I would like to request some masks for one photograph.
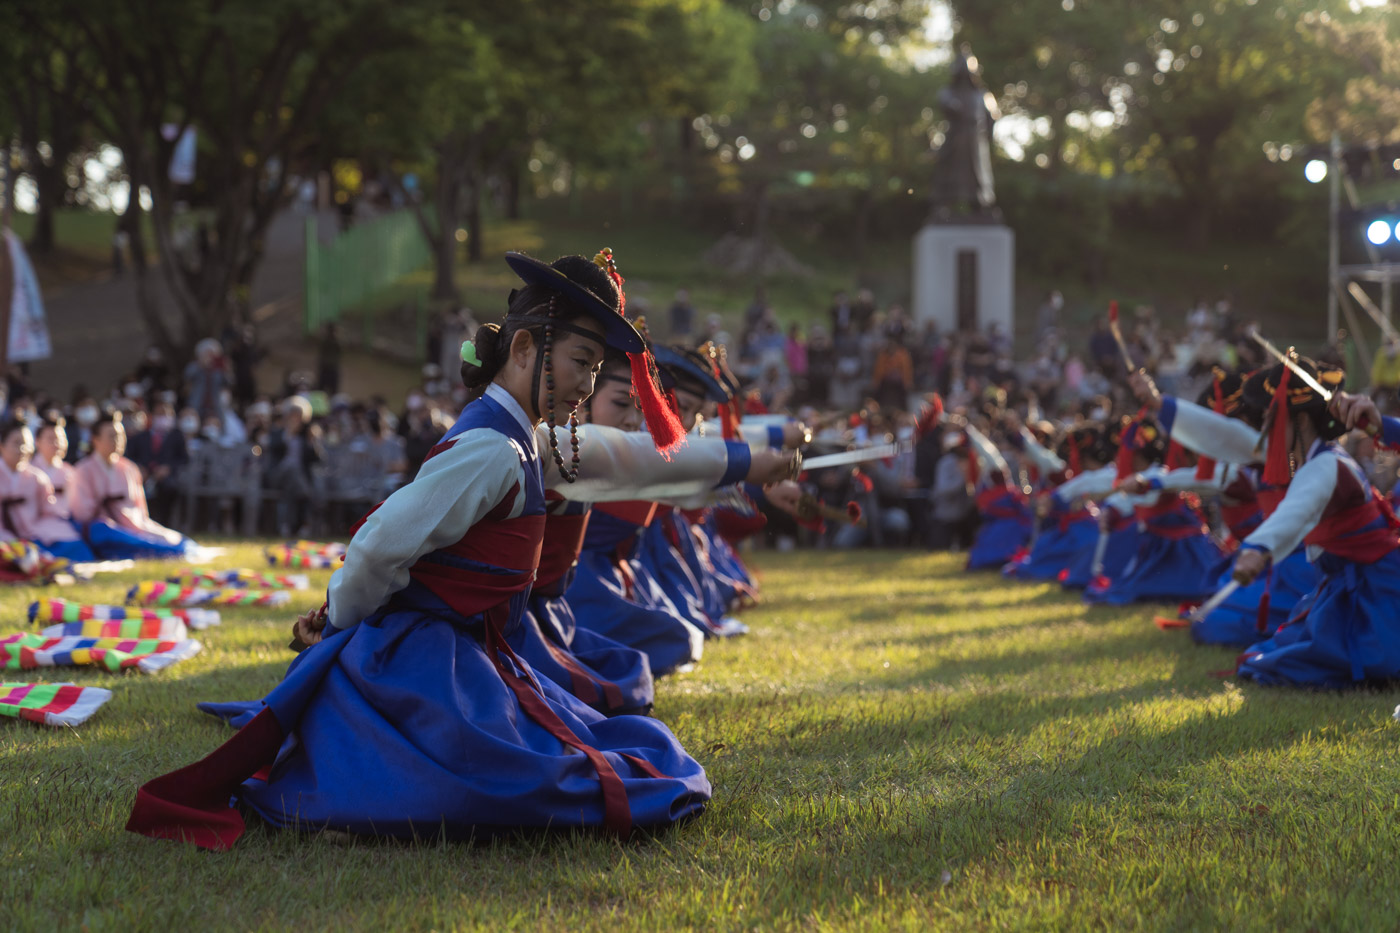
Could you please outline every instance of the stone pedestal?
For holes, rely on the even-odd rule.
[[[1000,323],[1008,335],[1014,334],[1014,233],[1010,228],[997,224],[931,224],[924,227],[915,238],[914,249],[913,315],[921,323],[933,319],[941,333],[959,330],[986,330],[992,323]]]

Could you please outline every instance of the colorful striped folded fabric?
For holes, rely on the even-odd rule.
[[[195,568],[183,568],[169,578],[168,582],[190,586],[204,586],[216,588],[252,588],[270,590],[286,589],[291,590],[305,590],[309,588],[309,578],[305,575],[282,575],[264,574],[245,569],[237,569],[222,571],[206,571]]]
[[[343,557],[348,547],[344,544],[337,542],[317,542],[306,540],[298,540],[293,542],[289,542],[287,546],[300,552],[317,554],[330,557]]]
[[[113,620],[108,621],[93,619],[80,622],[61,623],[43,628],[40,633],[48,638],[69,637],[84,637],[134,639],[151,639],[170,642],[182,641],[190,638],[186,624],[180,618],[139,619]]]
[[[134,667],[144,673],[153,673],[198,653],[202,647],[198,640],[162,641],[151,639],[135,639],[80,637],[50,637],[34,633],[20,633],[0,638],[0,670],[30,670],[42,667],[71,666],[98,666],[114,672]]]
[[[60,599],[42,598],[29,605],[29,617],[31,624],[86,622],[90,620],[105,621],[129,621],[158,622],[168,619],[179,619],[191,630],[203,630],[213,625],[219,625],[221,620],[218,610],[195,608],[189,609],[128,607],[97,604],[86,604]]]
[[[334,568],[344,557],[346,545],[338,543],[321,543],[306,541],[295,541],[266,548],[264,553],[271,566],[313,569],[323,569]]]
[[[277,607],[285,605],[290,601],[291,593],[287,590],[221,589],[181,586],[161,581],[146,581],[132,587],[127,596],[127,603],[133,605],[191,606],[210,605],[241,607]]]
[[[95,687],[82,687],[69,683],[47,684],[32,684],[0,682],[0,716],[10,716],[50,726],[77,726],[84,722],[112,697],[111,690]]]
[[[48,581],[58,574],[71,571],[72,565],[70,561],[54,556],[35,543],[24,540],[0,541],[0,564],[5,570],[33,581]]]

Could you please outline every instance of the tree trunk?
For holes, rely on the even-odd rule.
[[[15,280],[13,273],[7,239],[3,234],[5,228],[0,228],[0,375],[8,370],[8,338]]]
[[[483,235],[481,206],[482,194],[485,178],[482,161],[482,133],[476,132],[470,136],[467,149],[464,193],[466,197],[465,214],[467,230],[468,263],[481,262],[483,255]]]
[[[513,158],[508,160],[502,174],[505,192],[504,207],[506,219],[514,221],[521,218],[521,173],[519,160]]]
[[[438,177],[435,198],[435,206],[437,215],[436,236],[428,236],[435,258],[435,278],[431,296],[434,300],[456,302],[461,299],[454,279],[457,243],[456,234],[459,224],[460,176],[461,178],[460,149],[449,141],[438,146],[437,173]]]
[[[37,190],[37,207],[34,227],[29,248],[34,255],[50,255],[55,249],[54,217],[56,201],[61,195],[63,183],[62,178],[56,179],[53,167],[40,164],[36,166],[34,174]]]
[[[871,187],[865,187],[857,196],[856,212],[852,237],[852,250],[857,262],[858,281],[863,286],[869,286],[866,262],[874,200],[874,194]]]

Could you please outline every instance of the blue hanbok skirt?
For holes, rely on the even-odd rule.
[[[463,620],[418,584],[412,582],[393,603],[348,630],[338,631],[299,655],[283,680],[263,701],[285,738],[268,775],[246,779],[236,797],[270,824],[312,830],[327,828],[399,838],[488,836],[504,830],[600,827],[606,823],[602,785],[593,761],[531,717],[485,649],[481,616]],[[712,792],[701,766],[688,755],[664,724],[644,716],[605,717],[534,671],[523,659],[499,658],[505,669],[538,684],[533,692],[578,740],[599,753],[620,779],[634,827],[663,826],[701,811]]]
[[[1085,601],[1096,604],[1123,605],[1140,601],[1180,602],[1207,598],[1213,592],[1214,570],[1224,555],[1216,542],[1204,533],[1180,538],[1171,538],[1145,531],[1140,536],[1136,552],[1117,576],[1110,576],[1107,587],[1088,586],[1085,591]]]
[[[518,626],[507,638],[512,648],[532,669],[592,708],[607,715],[647,713],[654,703],[654,685],[648,660],[643,653],[592,633],[579,638],[569,604],[561,597],[552,599],[532,598]],[[577,650],[586,645],[591,648],[590,657],[585,657]],[[560,636],[566,631],[571,641],[566,644]]]
[[[1058,580],[1062,572],[1073,564],[1085,548],[1089,549],[1091,556],[1098,539],[1098,524],[1095,517],[1090,515],[1068,521],[1062,528],[1059,518],[1047,517],[1031,552],[1022,559],[1008,563],[1003,568],[1003,574],[1020,579],[1051,581]]]
[[[708,556],[715,573],[725,581],[737,600],[757,598],[757,581],[738,555],[734,547],[719,531],[717,523],[711,515],[698,525],[709,545]]]
[[[1316,590],[1298,604],[1294,617],[1269,638],[1247,648],[1238,669],[1239,676],[1259,683],[1341,689],[1364,682],[1382,683],[1400,678],[1400,552],[1391,552],[1372,564],[1361,564],[1325,552],[1316,563],[1322,577]]]
[[[579,631],[589,637],[604,638],[636,650],[645,656],[654,675],[660,676],[700,659],[703,649],[704,633],[681,614],[649,571],[635,559],[627,561],[632,580],[624,580],[610,551],[586,548],[580,555],[573,579],[565,593]]]
[[[1103,554],[1101,575],[1108,580],[1120,574],[1137,552],[1139,538],[1143,534],[1137,521],[1125,522],[1110,532]],[[1058,578],[1065,588],[1084,589],[1094,582],[1093,562],[1098,543],[1098,533],[1096,528],[1093,538],[1081,548]]]
[[[718,637],[721,616],[710,616],[711,601],[706,600],[706,587],[695,576],[676,548],[672,546],[660,519],[640,531],[636,559],[652,578],[657,581],[663,593],[683,618],[707,637]]]
[[[137,533],[102,520],[90,522],[86,527],[86,536],[92,552],[101,560],[142,559],[171,559],[184,557],[190,549],[196,547],[195,542],[184,536],[175,545],[150,536]]]
[[[1305,547],[1300,546],[1273,568],[1271,583],[1267,574],[1261,575],[1249,586],[1239,588],[1220,606],[1203,619],[1190,622],[1191,637],[1200,644],[1217,644],[1243,648],[1269,637],[1290,618],[1295,608],[1319,583],[1320,575],[1314,565],[1307,560]],[[1234,558],[1228,558],[1219,569],[1213,586],[1217,590],[1230,581]],[[1258,609],[1267,587],[1269,595],[1269,608],[1264,631],[1258,629]]]
[[[982,519],[968,554],[967,570],[995,568],[999,569],[1014,558],[1029,540],[1032,517],[1028,505],[1009,490],[989,489],[978,495],[977,504]]]

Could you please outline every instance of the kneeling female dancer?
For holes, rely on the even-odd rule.
[[[554,421],[556,400],[571,410],[588,397],[606,346],[641,353],[644,343],[623,314],[620,276],[582,257],[569,256],[548,265],[516,253],[506,259],[527,286],[512,293],[504,324],[482,328],[462,369],[465,383],[478,393],[414,479],[371,513],[352,537],[343,566],[332,578],[321,619],[298,619],[297,636],[309,645],[266,699],[266,708],[207,759],[149,782],[138,791],[129,830],[224,849],[242,835],[243,821],[231,797],[272,825],[400,837],[466,837],[519,829],[598,827],[626,836],[634,825],[660,827],[701,812],[711,793],[705,774],[661,722],[640,716],[605,717],[533,672],[505,640],[525,609],[541,551],[546,506],[535,425]],[[683,440],[673,418],[649,426],[662,450]],[[650,377],[637,386],[646,412],[668,414]],[[576,446],[569,459],[550,441],[554,465],[567,474],[580,466]]]

